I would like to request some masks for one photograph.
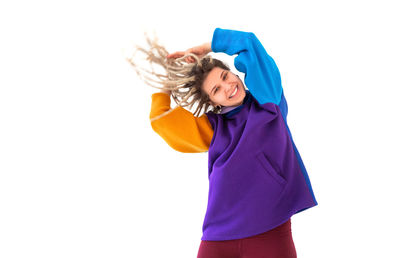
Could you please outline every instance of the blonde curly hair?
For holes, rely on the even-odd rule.
[[[140,78],[148,85],[156,88],[169,91],[177,106],[186,107],[190,109],[196,104],[195,111],[193,112],[194,116],[198,116],[210,110],[215,113],[221,112],[221,106],[214,106],[207,93],[203,90],[202,86],[205,79],[211,70],[216,66],[229,71],[230,69],[225,63],[208,55],[201,58],[194,54],[189,53],[177,59],[167,58],[168,52],[162,45],[158,44],[157,38],[151,39],[145,34],[146,40],[149,46],[148,50],[136,45],[133,55],[126,59],[133,67]],[[151,68],[151,70],[137,64],[136,60],[140,60],[136,56],[137,52],[142,52]],[[195,63],[188,63],[183,60],[190,56],[195,59]],[[155,72],[155,65],[162,67],[163,73]],[[154,120],[160,118],[173,110],[173,108],[158,117],[151,119]]]

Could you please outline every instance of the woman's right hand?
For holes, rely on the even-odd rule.
[[[160,92],[163,93],[170,95],[171,95],[171,91],[169,90],[164,89],[160,89]]]
[[[167,55],[167,58],[174,58],[174,59],[182,57],[187,54],[190,53],[197,55],[200,58],[212,51],[211,46],[211,42],[210,42],[191,48],[190,48],[185,51],[178,51]],[[187,63],[191,63],[195,62],[195,59],[193,57],[189,56],[190,57],[185,58],[185,60]]]

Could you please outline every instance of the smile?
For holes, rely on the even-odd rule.
[[[238,91],[238,87],[237,85],[234,91],[229,98],[233,98],[236,94]]]

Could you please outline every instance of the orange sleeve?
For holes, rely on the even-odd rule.
[[[180,152],[189,153],[204,152],[208,151],[213,135],[213,129],[206,115],[204,113],[201,117],[196,117],[190,112],[179,106],[172,110],[171,111],[170,104],[171,100],[169,95],[165,93],[160,92],[152,94],[152,103],[151,105],[150,120],[168,111],[169,113],[151,122],[151,125],[154,131],[158,134],[174,149]]]

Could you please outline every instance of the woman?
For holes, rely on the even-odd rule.
[[[286,121],[287,107],[277,66],[253,33],[216,28],[211,43],[206,43],[183,52],[176,52],[169,55],[158,46],[159,58],[147,51],[150,62],[155,60],[167,70],[167,76],[156,75],[163,87],[163,92],[152,94],[152,106],[150,115],[152,128],[174,149],[183,152],[209,152],[208,176],[209,180],[209,192],[207,209],[203,225],[203,234],[198,254],[200,258],[227,257],[275,257],[280,258],[297,257],[291,234],[291,216],[317,204],[305,167],[294,143]],[[238,71],[245,73],[245,84],[220,61],[206,55],[211,51],[235,55],[234,64]],[[174,109],[170,108],[170,94],[178,104]],[[182,107],[192,107],[196,103],[198,107],[193,114]],[[200,115],[202,109],[205,113]]]

